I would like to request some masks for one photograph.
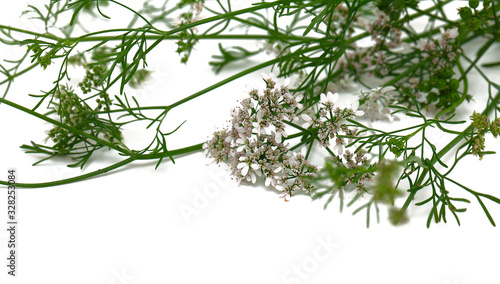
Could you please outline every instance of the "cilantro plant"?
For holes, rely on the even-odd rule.
[[[449,175],[459,162],[471,154],[479,159],[494,153],[486,149],[500,133],[500,84],[489,77],[500,62],[479,63],[481,59],[495,51],[500,40],[499,1],[469,1],[457,9],[452,7],[454,1],[283,0],[252,3],[245,8],[234,9],[231,1],[182,0],[178,1],[143,1],[141,8],[114,0],[48,0],[27,7],[24,15],[41,29],[31,30],[10,26],[6,23],[0,25],[2,44],[16,46],[26,51],[20,58],[6,58],[0,67],[4,92],[0,99],[2,105],[14,108],[51,124],[45,140],[28,142],[20,147],[26,152],[44,156],[36,164],[61,156],[72,158],[71,167],[84,168],[99,150],[110,149],[124,157],[121,161],[96,171],[66,179],[40,183],[17,183],[19,187],[45,187],[71,183],[98,176],[139,160],[156,160],[156,166],[186,154],[202,151],[217,163],[224,164],[239,182],[263,181],[265,186],[274,187],[286,201],[296,194],[307,194],[328,204],[337,198],[341,207],[359,204],[354,213],[366,211],[368,226],[372,210],[378,216],[380,205],[388,209],[390,223],[401,224],[409,219],[407,209],[412,205],[429,208],[427,223],[446,221],[450,215],[460,224],[459,214],[466,211],[468,203],[477,202],[491,223],[495,223],[483,201],[489,200],[500,204],[500,198],[477,191]],[[219,51],[209,63],[215,73],[225,75],[224,79],[168,105],[147,105],[124,91],[126,86],[140,89],[153,72],[148,67],[148,55],[163,42],[174,42],[180,62],[191,67],[191,57],[200,42],[218,40]],[[261,87],[253,89],[228,115],[230,121],[206,141],[195,141],[179,149],[168,149],[167,142],[176,131],[165,131],[163,125],[173,109],[238,79],[271,67],[274,74],[264,74]],[[58,71],[50,88],[32,96],[38,100],[34,107],[19,105],[11,100],[9,91],[16,78],[55,65]],[[145,121],[148,129],[154,129],[155,136],[146,147],[137,149],[129,146],[122,132],[124,125]],[[472,72],[477,72],[487,87],[487,96],[472,93],[469,88]],[[427,134],[432,127],[453,137],[445,146],[438,145]],[[486,97],[485,108],[463,115],[465,105],[480,98]],[[78,69],[85,74],[79,83],[70,82],[71,72]],[[120,21],[116,21],[105,12],[112,8],[121,10]],[[89,30],[85,22],[90,16],[102,28]],[[392,126],[395,120],[408,120],[404,129]],[[340,106],[339,97],[348,101],[349,107]]]

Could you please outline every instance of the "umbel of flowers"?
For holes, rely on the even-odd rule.
[[[213,136],[204,146],[206,156],[215,160],[216,163],[224,163],[228,165],[232,175],[239,181],[246,180],[255,183],[258,178],[262,178],[267,186],[271,186],[282,192],[281,197],[289,197],[299,190],[308,193],[313,189],[313,181],[318,170],[317,166],[308,161],[306,147],[302,147],[300,153],[291,149],[300,148],[301,144],[292,145],[286,128],[295,128],[295,131],[301,131],[308,134],[319,142],[320,147],[329,147],[330,140],[334,140],[338,155],[342,155],[344,139],[338,135],[352,135],[356,132],[346,126],[346,119],[352,118],[356,115],[363,115],[362,111],[357,110],[358,102],[353,103],[352,107],[343,109],[334,106],[339,94],[321,94],[317,110],[313,113],[297,115],[302,112],[302,95],[292,95],[289,90],[290,79],[285,79],[284,84],[278,85],[273,76],[262,75],[267,87],[261,91],[253,88],[249,93],[249,97],[242,100],[241,105],[232,110],[229,126],[214,132]],[[295,122],[302,122],[302,127],[298,126]]]

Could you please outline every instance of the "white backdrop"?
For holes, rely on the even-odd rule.
[[[0,283],[78,283],[127,284],[156,283],[409,283],[447,284],[499,283],[498,271],[500,248],[498,230],[490,225],[478,203],[464,192],[452,187],[457,194],[471,199],[468,212],[461,216],[462,226],[458,227],[451,215],[448,224],[433,224],[429,230],[425,226],[427,211],[411,207],[411,222],[401,227],[393,227],[386,221],[386,209],[381,210],[381,223],[365,228],[365,214],[351,216],[352,208],[340,214],[335,200],[325,211],[321,201],[312,202],[308,196],[297,196],[285,203],[276,192],[261,185],[253,186],[238,185],[230,179],[224,169],[208,163],[201,153],[176,159],[176,164],[165,162],[155,171],[155,162],[138,162],[103,176],[78,183],[50,188],[18,189],[18,277],[7,276],[6,263],[8,234],[5,229],[0,230]],[[35,167],[30,166],[38,157],[23,153],[19,146],[32,140],[42,142],[50,126],[24,113],[0,104],[0,179],[6,180],[8,168],[17,168],[18,182],[40,182],[70,177],[82,173],[79,169],[67,169],[62,160],[48,162]],[[226,77],[227,73],[214,77],[206,63],[216,47],[216,42],[197,46],[200,55],[195,53],[187,66],[179,65],[173,44],[161,45],[148,62],[156,74],[142,91],[127,90],[147,105],[168,104]],[[173,129],[186,118],[187,122],[169,141],[170,150],[204,141],[215,129],[229,119],[229,111],[245,93],[246,84],[259,82],[257,74],[246,79],[236,81],[172,112],[168,125]],[[498,156],[486,156],[481,162],[475,157],[467,158],[452,175],[473,189],[500,196],[498,181]],[[34,72],[17,79],[7,98],[27,106],[35,104],[26,94],[48,90],[57,70],[50,66],[46,71]],[[16,1],[1,10],[0,24],[30,28],[30,24],[18,19],[26,1]],[[120,158],[108,153],[101,153],[83,171],[88,172],[104,167]],[[145,143],[140,127],[128,129],[124,134],[131,143]],[[6,227],[6,190],[0,196],[0,228]],[[23,49],[1,46],[2,58],[18,57]],[[500,221],[500,205],[485,202],[496,221]],[[464,109],[468,111],[480,110],[484,103],[479,96]],[[500,140],[487,139],[487,149],[500,150]],[[481,85],[472,85],[473,90],[480,91]],[[448,138],[433,135],[445,143]]]

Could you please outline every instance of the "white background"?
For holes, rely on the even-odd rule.
[[[380,225],[373,220],[371,228],[365,229],[365,214],[352,216],[350,208],[340,215],[336,200],[324,211],[322,201],[312,202],[308,196],[296,196],[288,203],[277,197],[279,193],[261,185],[251,186],[238,185],[229,179],[225,169],[212,165],[198,153],[177,159],[175,164],[166,161],[155,171],[153,162],[138,162],[95,179],[59,187],[18,190],[18,277],[8,277],[6,265],[8,235],[5,229],[0,230],[0,283],[100,283],[104,284],[183,283],[421,283],[437,284],[497,283],[500,248],[498,230],[490,225],[479,205],[471,196],[459,189],[450,187],[450,191],[471,200],[467,213],[461,215],[462,226],[458,227],[451,215],[448,224],[433,224],[429,230],[425,226],[427,210],[411,207],[411,223],[401,227],[393,227],[386,221],[386,210],[382,208]],[[65,168],[63,159],[31,167],[38,157],[23,153],[19,146],[32,140],[42,142],[50,125],[5,105],[0,105],[0,179],[6,180],[8,168],[17,168],[18,183],[50,181],[77,175],[82,171]],[[187,66],[179,65],[173,44],[160,45],[149,61],[150,68],[156,72],[153,78],[142,91],[127,90],[139,98],[144,105],[166,105],[224,78],[228,75],[213,76],[206,63],[216,47],[216,42],[197,46],[200,55],[195,54]],[[259,74],[245,78],[172,111],[168,125],[173,130],[182,120],[189,120],[169,141],[170,150],[202,142],[219,126],[229,119],[229,111],[245,93],[248,84],[259,83]],[[464,160],[453,175],[465,185],[479,191],[500,196],[498,181],[498,156],[486,156],[481,162],[473,156]],[[48,90],[57,70],[49,67],[45,72],[34,72],[18,79],[7,98],[31,107],[34,103],[26,94]],[[23,0],[2,8],[0,24],[32,28],[18,17],[26,5]],[[103,153],[92,160],[84,172],[99,169],[120,159],[109,153]],[[465,113],[483,109],[481,86],[472,84],[472,92],[477,91],[477,99],[464,108]],[[131,143],[146,143],[140,126],[126,131],[125,135]],[[0,199],[1,228],[6,227],[6,194],[3,189]],[[1,46],[2,58],[19,57],[24,50]],[[485,201],[496,221],[500,222],[500,205]],[[489,150],[500,150],[499,141],[489,137],[486,142]],[[434,133],[432,139],[446,144],[447,138]]]

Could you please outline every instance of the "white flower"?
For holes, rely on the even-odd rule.
[[[458,29],[459,28],[455,27],[451,29],[449,29],[447,30],[450,38],[454,39],[454,38],[458,37],[459,34]]]
[[[302,126],[303,128],[307,128],[312,125],[312,119],[309,115],[305,114],[301,114],[301,118],[305,121],[306,121]]]
[[[302,101],[303,97],[302,93],[301,95],[300,93],[296,98],[295,96],[295,100],[298,104],[298,102]]]
[[[347,74],[345,74],[342,80],[341,78],[338,83],[342,89],[349,89],[350,87],[355,85],[354,79],[356,78]]]
[[[205,143],[202,145],[202,149],[204,149],[204,153],[203,153],[205,157],[207,157],[209,153],[208,144],[209,143]],[[49,137],[48,136],[45,140],[48,140]],[[45,142],[47,141],[43,141]]]
[[[422,51],[431,51],[436,49],[435,43],[433,42],[429,42],[426,40],[422,38],[420,38],[418,43],[416,46],[416,48]]]
[[[283,86],[285,87],[289,87],[290,83],[290,81],[291,81],[289,77],[288,77],[286,78],[285,78]]]
[[[254,172],[250,172],[246,177],[246,180],[249,181],[250,181],[255,184],[256,180],[256,177]]]
[[[270,75],[263,73],[261,73],[262,78],[267,81],[268,80],[273,80],[271,81],[276,82],[276,76],[275,74],[271,72],[271,73],[268,74]]]
[[[272,136],[274,136],[277,143],[281,143],[283,141],[282,137],[288,137],[288,134],[284,131],[286,130],[279,130],[276,132],[272,131]]]
[[[339,94],[337,93],[332,94],[331,92],[327,92],[327,94],[322,93],[320,96],[321,103],[325,104],[325,105],[329,103],[332,104],[336,103],[339,97]]]
[[[440,30],[442,34],[442,38],[445,39],[452,39],[456,38],[459,34],[458,32],[458,28],[456,27],[455,27],[451,29],[447,29],[446,31],[443,31],[442,27]]]
[[[338,151],[337,152],[337,153],[339,156],[343,154],[343,145],[341,144],[336,144],[333,149]]]
[[[273,177],[267,177],[265,181],[265,186],[273,185],[271,186],[276,187],[277,182],[275,178]]]
[[[234,126],[234,127],[238,132],[238,133],[241,137],[245,137],[244,136],[246,133],[246,129],[244,127],[237,125]]]
[[[366,29],[369,25],[370,22],[365,18],[360,16],[358,17],[356,17],[356,21],[359,26],[364,29]]]
[[[299,94],[296,98],[295,96],[295,100],[297,103],[297,107],[298,109],[302,109],[303,108],[303,104],[299,103],[301,100],[302,102],[303,96],[301,93],[300,96]]]
[[[241,152],[247,147],[246,143],[246,139],[240,138],[236,140],[236,144],[239,145],[236,150],[238,151],[236,152]]]
[[[264,111],[261,109],[257,112],[256,116],[257,122],[255,122],[252,124],[255,129],[256,129],[258,133],[264,135],[266,134],[266,130],[265,127],[261,127],[261,122],[264,115]]]
[[[371,90],[373,92],[379,94],[384,94],[388,92],[394,91],[397,89],[393,86],[388,86],[384,87],[378,87]]]
[[[356,116],[362,116],[364,115],[364,111],[360,110],[357,110],[359,106],[359,101],[355,101],[351,104],[351,108]]]
[[[281,191],[286,194],[284,186],[280,184],[276,184],[274,187],[279,191]],[[284,197],[282,196],[280,195],[280,197]]]
[[[303,155],[301,156],[305,158],[307,153],[307,149],[305,146],[301,148],[301,153],[299,154]]]
[[[237,165],[237,168],[241,170],[241,173],[243,177],[248,176],[249,172],[251,177],[255,175],[253,171],[257,170],[261,167],[259,165],[254,163],[252,164],[250,164],[245,161],[243,162],[242,162]],[[255,177],[252,177],[252,181],[254,182]],[[245,159],[244,157],[243,159]],[[252,172],[251,170],[252,168]],[[241,161],[241,158],[240,159]]]

